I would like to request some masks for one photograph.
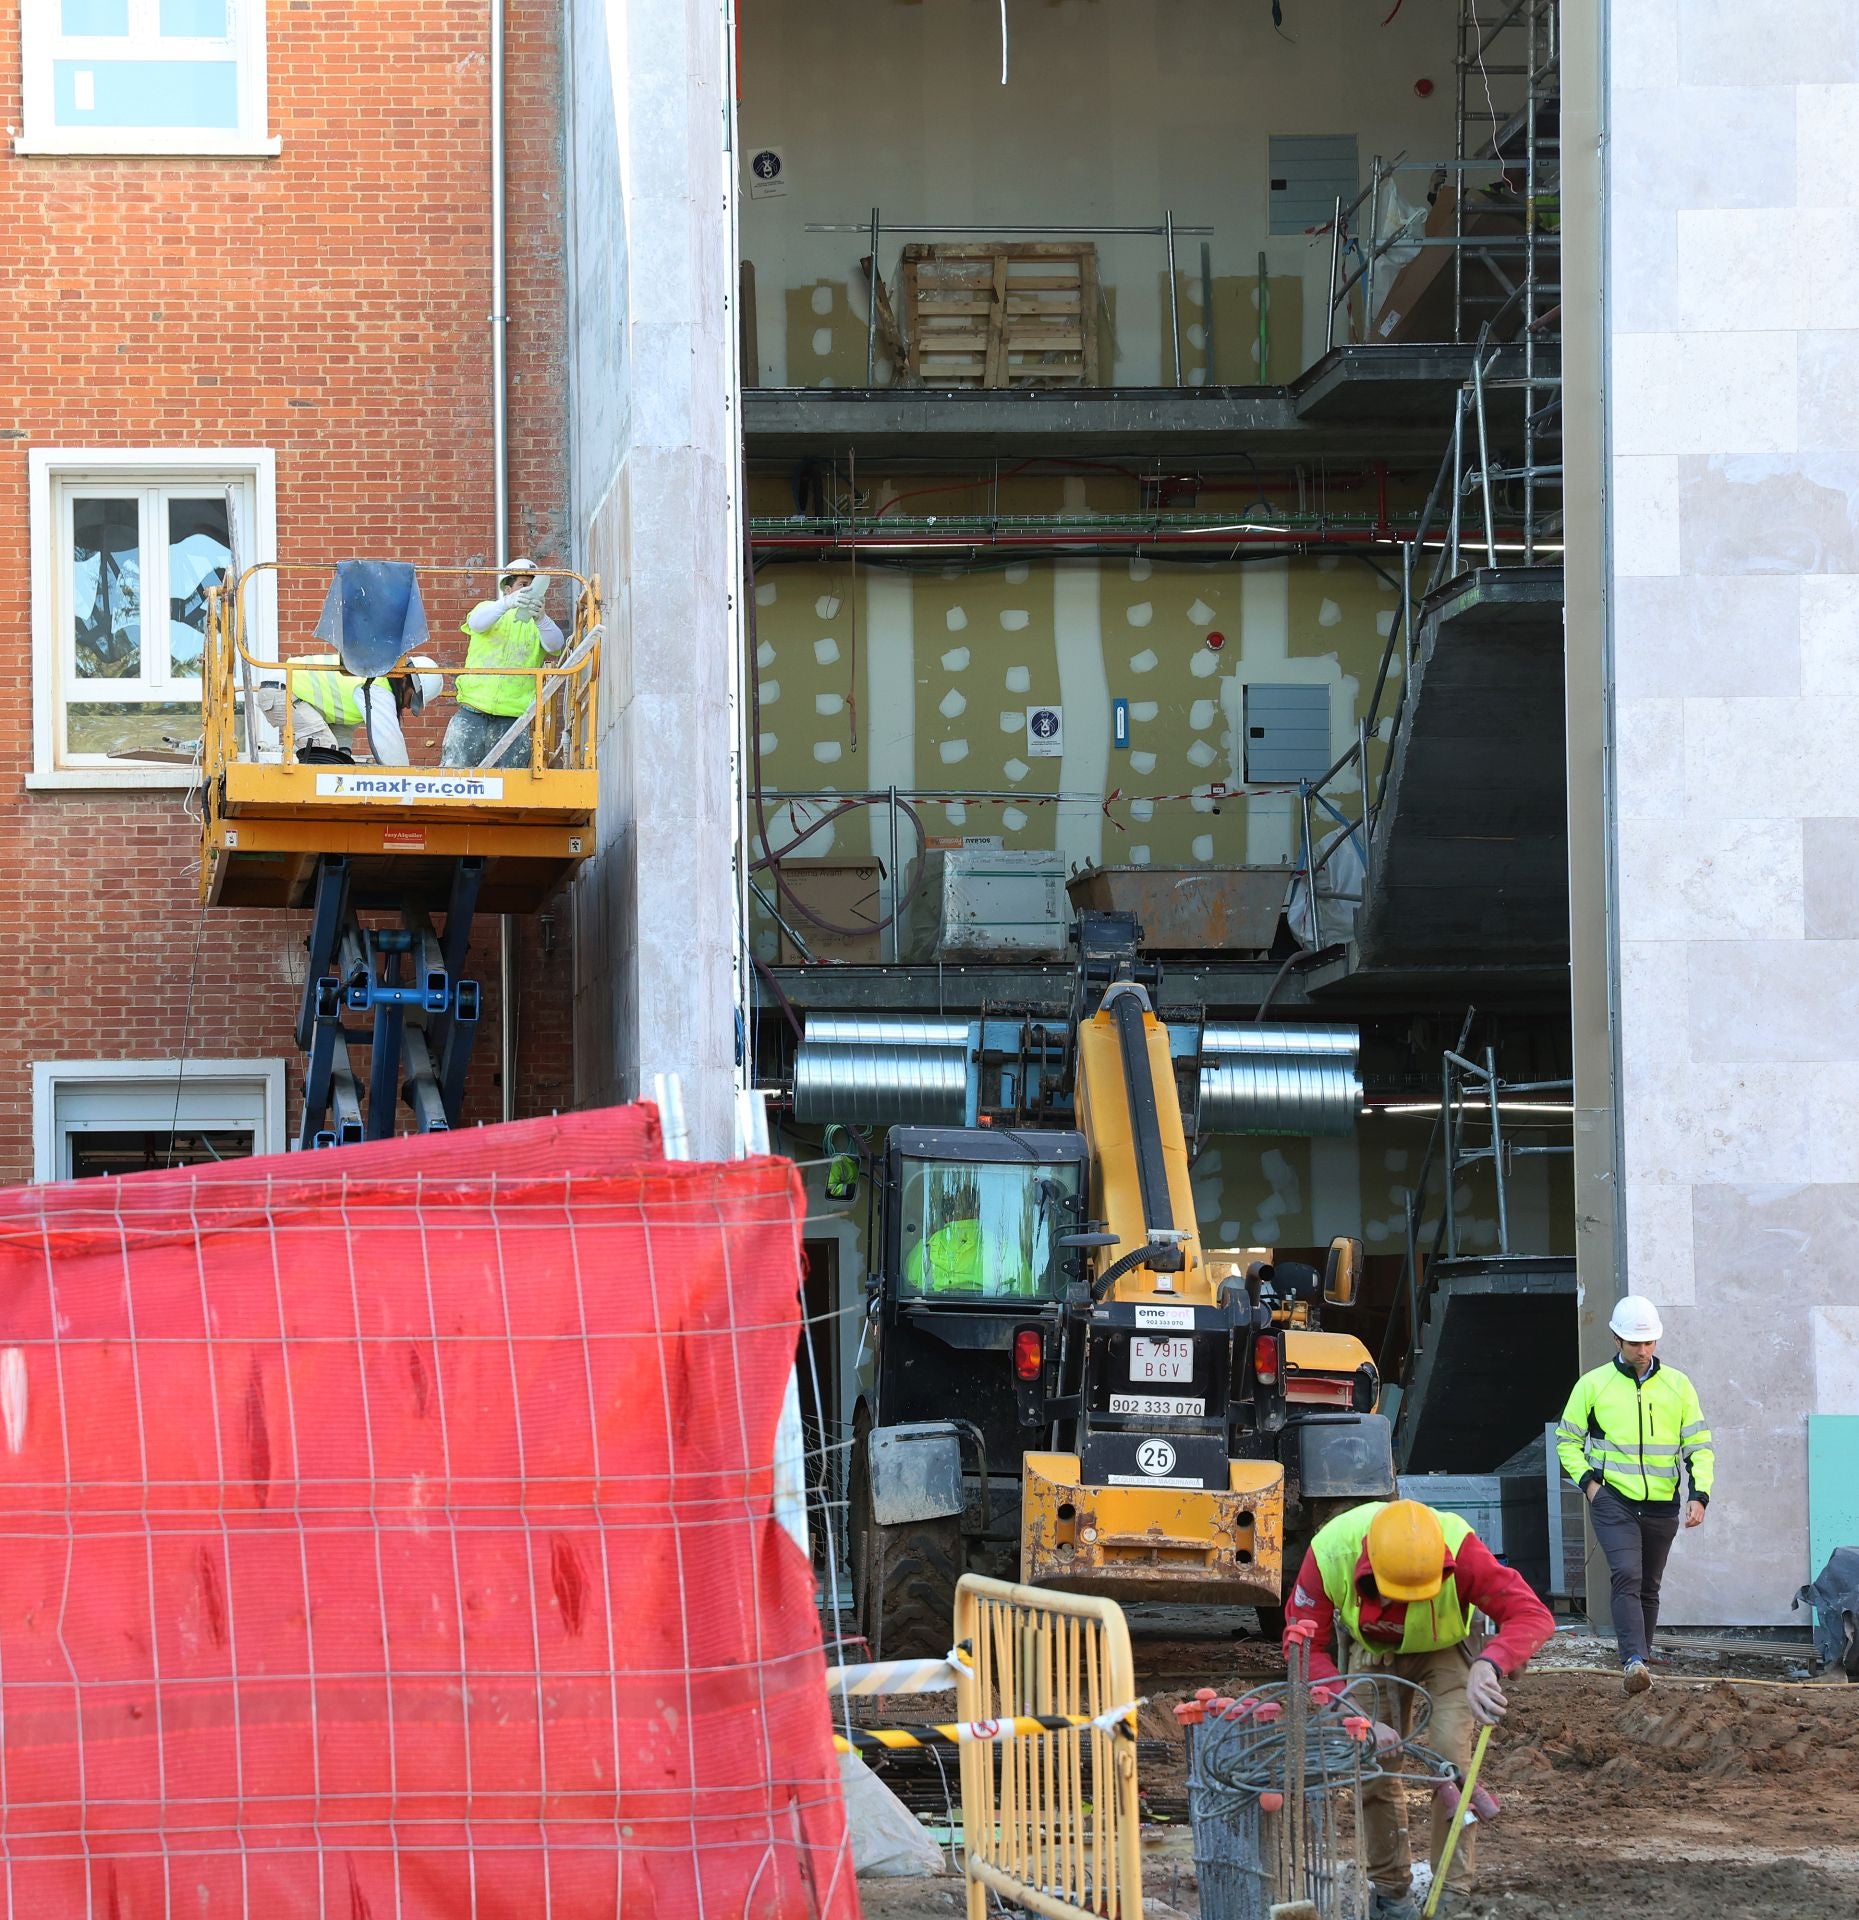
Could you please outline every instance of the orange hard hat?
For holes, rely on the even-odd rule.
[[[1446,1552],[1444,1534],[1438,1515],[1427,1505],[1411,1500],[1395,1500],[1378,1512],[1370,1525],[1365,1545],[1377,1587],[1387,1599],[1411,1602],[1432,1600],[1443,1587]]]

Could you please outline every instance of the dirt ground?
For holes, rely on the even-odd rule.
[[[1511,1713],[1493,1739],[1486,1774],[1503,1804],[1500,1818],[1483,1830],[1477,1892],[1444,1911],[1478,1920],[1859,1920],[1859,1686],[1839,1681],[1801,1684],[1799,1656],[1751,1647],[1679,1652],[1660,1666],[1654,1690],[1632,1701],[1622,1697],[1606,1643],[1562,1637],[1511,1691]],[[1283,1673],[1272,1648],[1225,1638],[1139,1640],[1136,1655],[1150,1703],[1144,1710],[1139,1778],[1155,1824],[1145,1828],[1145,1908],[1153,1920],[1190,1920],[1200,1911],[1185,1811],[1185,1770],[1172,1703],[1203,1684],[1231,1694]],[[860,1884],[868,1920],[908,1920],[962,1910],[961,1882],[947,1880]],[[1578,1670],[1589,1661],[1611,1667],[1603,1673]],[[1416,1799],[1416,1831],[1424,1831],[1424,1810]]]

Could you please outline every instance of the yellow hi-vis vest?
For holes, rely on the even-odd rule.
[[[534,669],[542,664],[545,656],[539,623],[507,610],[486,633],[474,633],[467,622],[460,627],[468,638],[466,669],[456,678],[455,695],[459,704],[493,716],[513,718],[523,713],[536,697],[537,683],[531,678],[500,674],[471,674],[470,668]]]
[[[1318,1531],[1311,1546],[1326,1592],[1356,1645],[1368,1646],[1360,1631],[1363,1600],[1357,1585],[1357,1572],[1372,1522],[1389,1502],[1372,1502],[1346,1511]],[[1406,1603],[1403,1637],[1398,1650],[1401,1654],[1434,1651],[1461,1644],[1471,1632],[1472,1612],[1461,1599],[1450,1573],[1432,1601]],[[1448,1554],[1454,1556],[1474,1529],[1460,1516],[1437,1510]]]
[[[1708,1498],[1715,1478],[1712,1436],[1694,1386],[1686,1375],[1656,1360],[1644,1382],[1612,1360],[1582,1376],[1574,1387],[1557,1430],[1558,1457],[1566,1473],[1578,1483],[1591,1471],[1626,1498],[1641,1502],[1670,1502],[1677,1499],[1681,1461],[1689,1468],[1692,1493]]]
[[[288,663],[299,669],[289,676],[290,697],[307,702],[333,727],[352,728],[361,724],[364,717],[362,681],[339,670],[339,658],[334,655],[319,655]],[[306,666],[313,667],[313,671],[301,671]]]

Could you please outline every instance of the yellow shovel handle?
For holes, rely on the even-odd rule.
[[[1423,1920],[1431,1920],[1436,1913],[1461,1833],[1471,1814],[1473,1796],[1493,1729],[1489,1723],[1480,1728],[1467,1773],[1461,1787],[1459,1802],[1446,1838],[1423,1912]]]

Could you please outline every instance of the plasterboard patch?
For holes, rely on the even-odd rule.
[[[1153,800],[1145,797],[1133,799],[1130,803],[1130,813],[1133,820],[1147,822],[1153,818],[1155,808]]]
[[[813,642],[813,652],[817,663],[824,666],[835,664],[841,656],[838,641],[830,636],[823,636]]]
[[[1131,559],[1128,564],[1129,578],[1135,582],[1142,582],[1151,577],[1153,566],[1150,560],[1144,557],[1139,556]]]
[[[1212,834],[1196,835],[1191,844],[1192,855],[1197,861],[1210,862],[1214,856],[1214,840]]]
[[[1031,771],[1028,763],[1017,758],[1011,758],[1003,765],[1003,774],[1010,782],[1017,783],[1023,781]]]
[[[1190,710],[1189,725],[1196,732],[1203,732],[1213,725],[1218,711],[1218,703],[1209,699],[1199,699],[1193,702]]]
[[[950,824],[961,826],[966,822],[968,815],[967,804],[958,800],[945,805],[945,815]]]
[[[811,337],[812,349],[815,356],[823,359],[830,356],[833,345],[833,330],[829,327],[820,327],[813,330]]]
[[[1008,691],[1014,693],[1024,693],[1030,690],[1030,668],[1024,665],[1013,665],[1008,668],[1005,675],[1005,686]]]
[[[958,605],[949,607],[945,614],[945,624],[948,631],[957,632],[965,630],[968,624],[968,617],[964,608]],[[962,665],[967,665],[967,650],[963,649]],[[945,665],[949,658],[945,655]]]
[[[815,713],[826,718],[840,713],[844,707],[844,696],[835,692],[815,694]]]
[[[834,300],[833,288],[826,284],[815,285],[810,294],[810,303],[812,311],[817,315],[825,316],[832,312]]]
[[[999,714],[999,727],[1001,732],[1008,734],[1018,734],[1024,732],[1025,714],[1021,710],[1002,710]]]
[[[1134,673],[1145,674],[1153,670],[1158,663],[1158,654],[1152,649],[1146,649],[1129,659],[1129,670]]]
[[[1016,832],[1021,830],[1028,824],[1028,814],[1020,808],[1008,807],[1003,810],[1001,818],[1005,830]]]
[[[1203,679],[1214,676],[1219,670],[1220,660],[1217,654],[1202,646],[1190,660],[1190,673],[1194,678]]]
[[[1131,702],[1129,710],[1132,721],[1146,723],[1155,721],[1159,714],[1159,703],[1151,700]]]
[[[1128,848],[1129,864],[1143,866],[1151,862],[1151,849],[1148,844],[1139,843]]]
[[[778,584],[773,582],[764,582],[756,584],[756,604],[763,607],[775,605],[778,597]]]
[[[1382,609],[1376,614],[1376,629],[1379,636],[1385,639],[1392,634],[1396,617],[1396,609]]]
[[[969,744],[966,739],[951,739],[940,742],[938,751],[943,764],[953,765],[965,760],[969,752]]]
[[[1339,604],[1326,596],[1320,603],[1318,614],[1318,624],[1325,628],[1335,627],[1341,623],[1342,611]]]
[[[941,657],[941,664],[944,670],[951,673],[958,673],[967,669],[971,661],[971,650],[966,647],[957,647],[944,652]]]
[[[1191,808],[1197,813],[1212,813],[1216,806],[1216,798],[1212,784],[1192,788],[1190,799]]]
[[[1126,621],[1133,628],[1146,628],[1152,623],[1154,612],[1153,603],[1146,601],[1132,603],[1126,610]]]
[[[759,750],[764,754],[771,754],[778,750],[779,742],[778,738],[773,732],[764,732],[759,735]]]
[[[843,750],[842,743],[828,740],[814,743],[812,753],[815,761],[824,764],[831,764],[840,760]]]
[[[1130,765],[1135,772],[1145,775],[1153,773],[1157,763],[1157,756],[1153,752],[1135,751],[1130,754]]]
[[[777,703],[781,692],[780,682],[774,678],[758,682],[758,698],[761,705],[765,707]]]
[[[1210,743],[1203,739],[1196,739],[1187,750],[1187,758],[1195,767],[1204,768],[1213,764],[1217,757],[1217,751]]]
[[[840,597],[829,593],[819,596],[816,600],[816,614],[820,619],[830,621],[836,617],[841,607]]]
[[[1004,578],[1007,583],[1016,585],[1025,583],[1030,575],[1030,565],[1023,561],[1010,564],[1004,570]]]
[[[1003,609],[999,616],[1000,626],[1007,631],[1022,631],[1029,625],[1030,615],[1025,609]]]
[[[1210,625],[1215,617],[1216,610],[1203,600],[1197,597],[1187,611],[1187,617],[1191,623],[1203,627]]]
[[[949,689],[939,704],[939,710],[944,717],[952,720],[960,716],[966,711],[967,699],[959,690]]]
[[[777,656],[775,647],[770,642],[762,642],[758,645],[757,654],[757,665],[762,668],[766,668],[774,664]]]

